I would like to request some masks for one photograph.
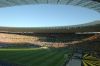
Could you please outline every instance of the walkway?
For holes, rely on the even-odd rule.
[[[82,54],[78,53],[75,53],[71,59],[70,60],[68,64],[65,65],[67,66],[81,66],[81,60]]]

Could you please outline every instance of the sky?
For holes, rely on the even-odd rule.
[[[91,9],[86,8],[78,6],[66,5],[45,5],[42,4],[38,5],[30,5],[16,6],[10,7],[0,8],[0,26],[9,27],[46,27],[59,26],[63,26],[74,25],[86,23],[91,22],[96,20],[100,20],[100,13],[97,12]]]

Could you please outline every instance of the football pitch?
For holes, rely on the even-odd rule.
[[[9,63],[18,64],[20,66],[62,66],[64,64],[65,60],[69,60],[69,55],[71,55],[71,50],[70,50],[66,48],[47,48],[45,49],[41,48],[1,48],[0,51],[0,61],[8,62]]]

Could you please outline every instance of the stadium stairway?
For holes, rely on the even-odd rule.
[[[81,64],[82,58],[81,60],[82,54],[78,53],[77,54],[76,52],[70,60],[68,64],[65,65],[68,66],[81,66]]]

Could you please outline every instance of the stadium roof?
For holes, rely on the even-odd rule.
[[[90,22],[87,26],[87,24],[81,25],[69,26],[55,27],[44,27],[40,28],[42,27],[38,28],[22,28],[8,27],[0,27],[0,31],[3,32],[9,31],[14,32],[29,32],[42,33],[40,32],[45,33],[55,33],[60,32],[64,33],[73,32],[99,32],[100,31],[99,27],[100,29],[100,21],[95,22],[97,23],[93,22],[92,24],[92,26]],[[55,4],[70,5],[79,6],[84,7],[95,10],[96,11],[100,13],[100,0],[0,0],[0,7],[2,8],[3,7],[7,7],[19,5],[23,5],[34,4]]]
[[[0,0],[0,7],[7,7],[11,6],[22,5],[35,4],[58,4],[67,5],[71,5],[80,6],[92,9],[97,11],[100,12],[100,2],[99,4],[100,0]]]

